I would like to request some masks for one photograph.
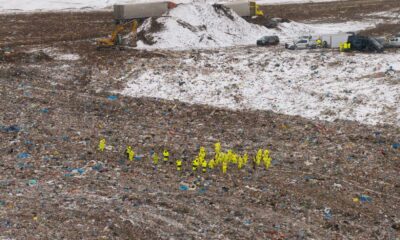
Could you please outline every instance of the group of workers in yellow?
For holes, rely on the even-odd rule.
[[[205,173],[210,170],[220,167],[224,175],[227,171],[229,165],[236,165],[237,170],[240,170],[247,165],[249,157],[247,153],[244,153],[244,155],[240,155],[230,150],[226,152],[221,151],[221,143],[217,142],[214,146],[214,150],[215,154],[210,160],[206,161],[206,151],[204,147],[201,147],[198,154],[192,161],[192,165],[191,167],[193,172],[197,172],[200,168],[203,173]],[[253,159],[252,164],[253,170],[262,163],[266,170],[270,167],[272,158],[271,160],[269,150],[265,149],[266,150],[259,149]],[[128,160],[131,162],[135,159],[135,153],[131,146],[127,146],[125,152]],[[184,161],[182,159],[178,159],[175,161],[176,169],[180,173],[183,169],[183,165]],[[164,149],[162,154],[164,163],[170,162],[170,154],[168,150]],[[98,146],[98,151],[103,152],[106,146],[106,139],[101,139]],[[156,153],[152,153],[152,160],[155,167],[157,167],[159,163],[159,155]]]
[[[343,42],[345,43],[340,43],[340,47],[339,48],[340,52],[347,52],[351,50],[351,43],[349,42]]]
[[[342,42],[339,44],[339,48],[340,52],[347,52],[351,50],[351,43],[349,42]],[[326,45],[326,42],[323,42],[319,37],[316,41],[316,44],[317,48],[321,48],[328,47],[323,45]]]

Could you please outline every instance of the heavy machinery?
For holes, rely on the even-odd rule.
[[[116,21],[116,27],[109,38],[105,38],[99,39],[97,41],[97,48],[99,49],[110,48],[114,48],[119,47],[117,48],[122,48],[123,46],[122,32],[131,24],[131,32],[133,44],[134,47],[136,44],[136,38],[137,34],[138,22],[137,20],[130,20],[132,21],[124,22]]]

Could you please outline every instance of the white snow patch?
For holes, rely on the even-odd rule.
[[[159,62],[144,70],[135,68],[134,75],[126,79],[127,87],[121,93],[135,97],[150,97],[181,101],[198,104],[205,104],[221,108],[240,109],[270,110],[281,113],[292,115],[299,115],[307,118],[328,120],[343,119],[358,121],[369,124],[387,123],[400,125],[400,73],[400,54],[393,53],[382,55],[370,54],[343,55],[336,52],[282,51],[274,49],[266,50],[242,48],[216,52],[209,54],[203,53],[196,60],[189,56],[171,63]],[[396,72],[386,73],[391,66]]]
[[[131,2],[128,0],[0,0],[0,12],[20,12],[43,11],[50,11],[73,10],[82,10],[99,9],[103,9],[111,6],[116,3]]]

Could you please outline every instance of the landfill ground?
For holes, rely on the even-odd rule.
[[[112,29],[111,13],[105,12],[84,13],[55,13],[0,15],[0,47],[7,47],[11,54],[0,53],[0,140],[0,239],[390,239],[400,240],[400,127],[393,125],[372,126],[350,121],[325,122],[278,114],[268,111],[233,111],[158,99],[124,97],[113,92],[123,89],[124,83],[121,78],[133,64],[139,64],[145,68],[153,61],[176,59],[191,52],[143,51],[131,49],[97,51],[93,38],[107,35]],[[220,141],[224,150],[232,149],[240,153],[248,152],[252,158],[259,148],[269,149],[273,160],[271,168],[265,171],[261,165],[255,169],[249,165],[240,171],[231,165],[226,174],[222,174],[220,168],[192,174],[190,161],[195,157],[200,146],[205,146],[209,157],[213,152],[213,144]],[[160,162],[156,170],[149,156],[152,149],[161,154],[164,147],[171,151],[170,163]],[[128,162],[123,150],[130,144],[138,156],[134,161]],[[176,171],[173,160],[187,156],[181,174]],[[108,147],[103,153],[97,150],[101,138],[106,139]],[[257,51],[254,46],[247,51]]]

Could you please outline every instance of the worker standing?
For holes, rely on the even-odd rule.
[[[169,155],[170,155],[168,151],[168,150],[165,149],[163,152],[163,158],[164,162],[168,162],[169,160]]]
[[[182,169],[182,160],[176,160],[176,165],[177,171],[181,171]]]
[[[197,158],[193,160],[192,165],[192,169],[194,172],[198,170],[197,169],[199,165],[199,161]]]
[[[205,160],[203,160],[202,165],[202,172],[205,173],[206,173],[207,169],[207,161]]]
[[[316,41],[317,45],[318,48],[322,48],[322,43],[321,39],[318,38]]]

